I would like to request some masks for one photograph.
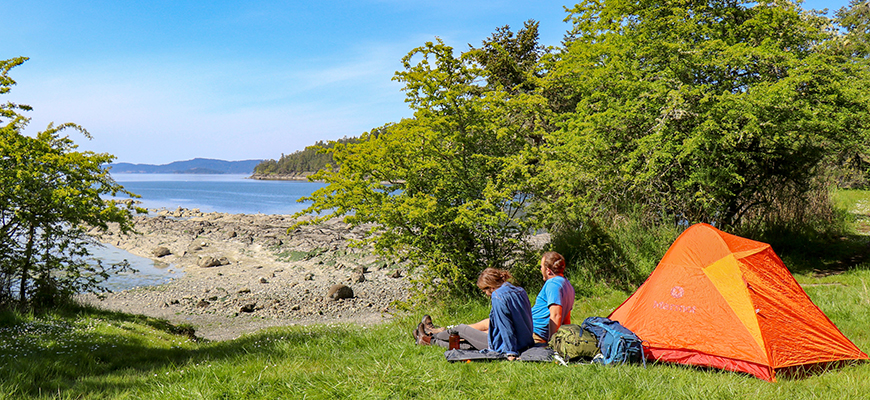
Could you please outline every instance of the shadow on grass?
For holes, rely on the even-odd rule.
[[[767,225],[762,232],[744,232],[747,237],[764,242],[769,243],[793,274],[809,274],[820,277],[838,274],[852,270],[870,260],[870,216],[863,211],[854,209],[850,211],[840,210],[834,221],[826,224],[818,221],[804,225],[799,224],[791,225]]]
[[[854,269],[870,260],[870,237],[857,234],[850,234],[823,239],[794,236],[787,236],[770,242],[773,249],[782,259],[791,272],[795,274],[810,274],[820,277],[840,274]]]
[[[854,368],[867,362],[864,360],[841,360],[836,361],[817,363],[813,363],[775,369],[774,378],[778,381],[798,381],[849,368]],[[647,360],[647,365],[689,370],[707,374],[719,374],[726,375],[731,374],[754,379],[761,379],[747,372],[704,366],[651,360]]]
[[[216,362],[233,365],[234,360],[263,359],[285,354],[286,349],[302,345],[308,341],[316,341],[326,334],[340,336],[341,332],[304,329],[289,329],[246,336],[232,341],[212,342],[201,340],[189,344],[192,329],[173,325],[166,321],[149,317],[102,310],[86,306],[54,311],[40,323],[32,323],[5,313],[0,314],[4,335],[19,336],[18,349],[0,348],[0,389],[15,397],[39,396],[46,393],[66,394],[73,397],[97,393],[107,396],[135,391],[152,385],[158,372],[164,374],[186,369],[193,365]],[[70,329],[72,322],[95,317],[124,331],[112,335],[90,329]],[[175,336],[157,334],[149,328]],[[44,330],[57,336],[42,335]],[[8,344],[9,338],[1,337]]]

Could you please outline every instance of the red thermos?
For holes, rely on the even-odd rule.
[[[459,349],[460,347],[460,337],[458,333],[452,333],[449,337],[449,350]]]

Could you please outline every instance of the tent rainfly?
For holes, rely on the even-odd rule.
[[[646,356],[651,359],[744,372],[769,381],[775,381],[777,371],[799,366],[825,364],[839,361],[868,359],[867,355],[851,342],[810,299],[768,244],[725,233],[708,224],[696,224],[685,230],[672,245],[645,283],[609,316],[638,335],[644,342]]]

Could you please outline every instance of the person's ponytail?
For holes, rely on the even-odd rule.
[[[554,273],[558,275],[563,274],[566,267],[566,260],[562,255],[557,252],[550,251],[543,254],[542,259],[542,265],[550,270]]]
[[[509,271],[495,268],[486,268],[481,272],[477,281],[477,285],[481,290],[492,289],[497,289],[502,286],[503,283],[513,279],[512,275]]]

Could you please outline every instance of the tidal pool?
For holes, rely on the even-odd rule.
[[[110,245],[94,246],[89,247],[93,258],[101,261],[105,265],[117,264],[126,259],[137,272],[128,272],[117,273],[102,284],[111,291],[118,291],[132,289],[138,287],[161,285],[183,276],[183,269],[171,264],[156,262],[150,259],[138,256]]]

